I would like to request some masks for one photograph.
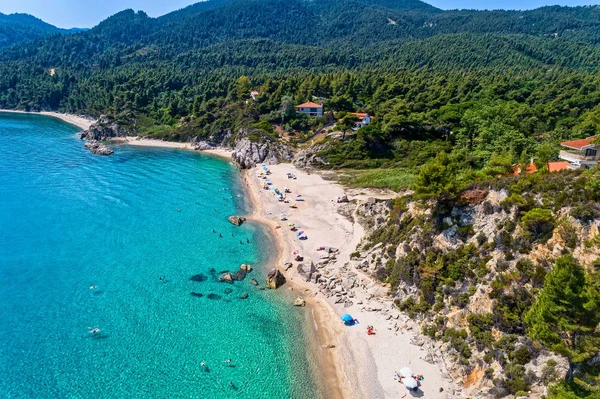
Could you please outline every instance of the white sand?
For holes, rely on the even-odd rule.
[[[96,121],[81,116],[69,114],[65,114],[54,112],[43,111],[37,112],[29,112],[13,110],[0,110],[0,112],[5,113],[14,113],[27,114],[42,115],[56,118],[73,125],[83,130],[87,130]]]
[[[155,139],[150,139],[142,137],[129,136],[127,137],[121,137],[111,140],[112,143],[136,146],[153,147],[172,148],[190,150],[194,150],[194,144],[190,142],[172,142]],[[204,153],[229,159],[231,159],[232,150],[218,148],[199,151]]]
[[[328,383],[349,389],[330,389],[332,397],[357,398],[392,398],[413,397],[403,386],[394,379],[394,372],[405,366],[411,367],[415,373],[425,375],[420,392],[413,395],[428,398],[445,398],[456,386],[444,377],[445,369],[443,361],[435,349],[422,347],[411,344],[411,337],[421,334],[419,329],[403,314],[397,310],[386,294],[387,289],[359,270],[351,270],[363,278],[363,287],[355,289],[354,305],[345,309],[343,304],[333,304],[333,298],[326,298],[314,284],[304,282],[298,274],[295,266],[285,274],[292,287],[305,293],[308,305],[307,310],[314,313],[319,332],[315,337],[323,345],[335,344],[333,349],[322,348],[322,356],[326,358],[325,378]],[[267,177],[282,191],[286,185],[292,192],[287,198],[294,198],[300,193],[306,200],[297,203],[298,209],[291,209],[288,204],[280,203],[272,191],[262,189],[264,181],[257,176],[261,168],[253,168],[245,178],[256,206],[253,219],[264,222],[272,228],[280,246],[279,268],[286,262],[292,262],[292,250],[299,250],[305,262],[312,260],[316,263],[322,253],[315,250],[321,246],[329,246],[341,249],[333,268],[339,273],[348,273],[341,270],[364,235],[364,228],[336,212],[339,205],[334,199],[348,192],[342,186],[323,179],[318,174],[307,174],[288,164],[268,166],[272,174]],[[344,326],[340,319],[343,313],[349,313],[361,323],[351,327]],[[288,226],[290,222],[295,223],[309,238],[305,241],[300,241]],[[348,199],[363,199],[374,194],[361,190],[362,194],[354,196],[350,193]],[[432,352],[438,364],[431,364],[423,360],[428,351]],[[366,335],[366,325],[373,325],[377,333],[371,336]],[[297,175],[297,180],[287,179],[287,171]],[[289,221],[280,221],[280,213],[286,213]],[[368,311],[377,307],[382,311]]]

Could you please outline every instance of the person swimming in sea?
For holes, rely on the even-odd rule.
[[[247,237],[246,242],[249,243],[250,243],[250,241]]]
[[[93,285],[89,287],[89,290],[93,290],[99,287],[95,285]]]
[[[222,238],[223,238],[222,234],[220,232],[219,237]]]
[[[96,334],[101,332],[101,329],[99,328],[92,328],[94,329],[90,329],[89,332],[91,334]]]
[[[240,244],[243,244],[243,242],[244,241],[240,240]]]

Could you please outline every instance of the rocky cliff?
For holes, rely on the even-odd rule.
[[[520,396],[539,397],[546,394],[548,386],[564,377],[568,367],[566,359],[553,353],[528,338],[524,317],[544,283],[544,277],[552,268],[556,259],[566,253],[572,254],[579,263],[592,273],[600,264],[600,206],[593,198],[597,193],[583,189],[582,176],[547,176],[523,190],[521,183],[508,180],[497,187],[476,187],[465,192],[440,215],[435,215],[433,202],[416,201],[409,196],[390,201],[371,202],[360,205],[357,217],[368,230],[367,238],[361,243],[348,267],[371,273],[374,277],[391,284],[393,296],[398,307],[418,322],[427,338],[441,344],[440,349],[449,361],[448,368],[453,379],[462,383],[467,394],[495,398]]]

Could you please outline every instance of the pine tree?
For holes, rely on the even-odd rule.
[[[544,286],[535,303],[526,315],[525,320],[528,326],[528,334],[532,339],[539,340],[550,349],[567,357],[570,364],[567,380],[572,380],[574,370],[577,365],[590,359],[600,351],[600,332],[598,328],[600,321],[600,294],[595,280],[586,274],[582,266],[570,255],[566,255],[557,259],[554,267],[545,280]]]

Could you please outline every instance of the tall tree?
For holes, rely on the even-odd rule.
[[[525,320],[528,326],[528,333],[531,338],[541,342],[550,349],[569,358],[570,367],[565,379],[572,380],[574,370],[577,365],[590,359],[600,351],[600,293],[597,286],[579,263],[570,255],[566,255],[557,259],[554,267],[545,280],[544,286],[535,303],[526,315]]]

